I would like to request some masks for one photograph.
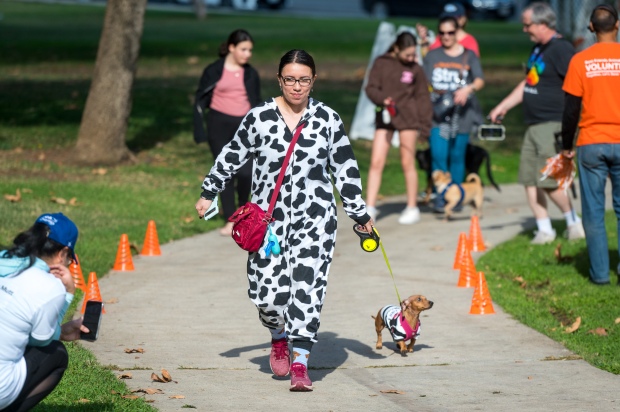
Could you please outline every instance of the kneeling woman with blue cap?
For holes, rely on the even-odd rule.
[[[28,411],[50,393],[60,381],[68,364],[68,355],[64,345],[58,340],[71,341],[79,339],[81,331],[89,332],[82,324],[82,318],[60,324],[74,296],[75,285],[68,267],[74,259],[74,250],[78,235],[77,226],[61,213],[40,215],[32,227],[16,236],[11,247],[0,252],[0,411]]]

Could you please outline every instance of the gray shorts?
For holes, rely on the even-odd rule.
[[[551,178],[547,178],[541,181],[542,175],[540,171],[546,164],[547,159],[557,154],[555,146],[554,133],[561,131],[561,122],[546,122],[529,126],[525,133],[521,153],[518,179],[520,183],[526,186],[533,186],[548,189],[554,189],[558,187],[557,182]]]

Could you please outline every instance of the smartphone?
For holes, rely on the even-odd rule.
[[[500,141],[505,139],[505,126],[498,124],[492,124],[488,125],[480,125],[478,128],[478,138],[481,140],[487,140]]]
[[[83,319],[83,325],[89,329],[89,333],[81,332],[81,339],[89,341],[96,341],[98,337],[98,333],[101,322],[102,313],[103,309],[103,302],[89,300],[86,304],[85,311]]]

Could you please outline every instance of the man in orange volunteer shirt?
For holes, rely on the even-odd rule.
[[[617,41],[618,27],[618,12],[611,6],[606,4],[595,7],[590,18],[589,30],[596,35],[597,43],[577,54],[571,59],[563,87],[565,94],[565,104],[562,123],[563,156],[574,157],[573,142],[578,124],[580,129],[576,144],[577,152],[583,219],[590,262],[590,282],[600,285],[610,284],[609,251],[604,219],[605,213],[605,187],[608,175],[611,179],[613,204],[616,215],[620,221],[620,93],[620,45]],[[620,224],[617,231],[620,239]]]

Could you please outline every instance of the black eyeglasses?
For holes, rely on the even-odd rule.
[[[300,86],[305,87],[309,87],[312,82],[312,78],[306,78],[296,79],[292,77],[284,77],[280,76],[281,79],[285,86],[293,86],[298,82]]]
[[[450,36],[454,36],[456,33],[456,31],[445,31],[447,32],[442,31],[438,31],[438,34],[441,36],[449,35]]]

